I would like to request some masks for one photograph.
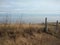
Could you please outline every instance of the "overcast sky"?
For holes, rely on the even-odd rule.
[[[60,0],[0,0],[0,12],[13,12],[26,13],[46,13],[51,14],[52,13],[56,14],[60,13]]]
[[[60,18],[59,19],[60,14],[59,16],[60,12],[60,0],[0,0],[0,14],[6,13],[10,13],[15,14],[13,13],[18,13],[22,14],[20,13],[26,14],[24,13],[29,14],[37,14],[32,17],[34,17],[34,16],[38,18],[39,19],[38,17],[40,16],[35,16],[38,14],[46,14],[44,15],[49,14],[53,14],[51,15],[52,17],[53,20],[53,18],[56,19],[58,18],[59,20]],[[57,15],[53,17],[54,14],[55,14]],[[46,16],[51,16],[49,15]],[[57,16],[58,17],[56,17],[56,16]]]

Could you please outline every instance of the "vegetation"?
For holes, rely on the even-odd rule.
[[[46,25],[48,26],[48,31],[47,32],[43,30],[45,30],[45,25],[43,24],[20,24],[22,25],[16,24],[1,24],[0,27],[0,45],[60,45],[60,27],[59,29],[60,25],[58,23],[59,27],[58,25],[58,29],[57,34],[55,30],[56,30],[56,25],[51,23],[51,24]]]
[[[48,23],[47,18],[45,18],[45,23],[39,24],[30,24],[32,23],[26,24],[22,24],[21,20],[22,22],[22,17],[21,15],[21,19],[19,24],[12,24],[7,22],[9,22],[8,19],[10,18],[7,18],[8,16],[7,14],[6,18],[5,22],[2,24],[0,24],[0,45],[60,45],[60,22],[59,24],[58,19],[56,23],[55,22],[53,23]]]

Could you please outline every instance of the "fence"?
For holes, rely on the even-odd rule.
[[[6,24],[11,24],[13,20],[13,17],[10,16],[9,15],[2,16],[2,20],[1,17],[0,18],[2,21],[0,21],[0,25],[2,23],[6,25]],[[47,21],[47,17],[45,17],[45,22],[43,21],[45,23],[45,30],[43,31],[48,32],[48,21]],[[20,15],[20,17],[19,16],[17,17],[18,18],[18,21],[17,22],[19,22],[20,25],[24,22],[22,22],[23,18],[22,18],[24,16]],[[57,32],[59,26],[59,23],[58,20],[56,22],[55,24],[56,24],[56,28],[55,31]],[[11,20],[12,20],[12,21]],[[15,20],[16,21],[16,20]],[[29,23],[30,23],[30,22]],[[29,25],[30,25],[30,24]]]
[[[48,28],[48,20],[46,16],[44,24],[45,25],[44,30],[45,32],[48,32],[49,31],[49,28]],[[7,24],[12,24],[9,22],[9,16],[7,15],[5,16],[5,19],[3,19],[2,23],[3,22],[3,24],[7,25]],[[55,33],[58,33],[58,31],[59,30],[58,27],[59,27],[59,23],[58,20],[55,22],[56,25],[55,25],[56,28],[55,28]],[[22,21],[22,16],[20,17],[20,23],[19,23],[21,26],[22,22],[21,21]],[[15,41],[16,35],[13,36],[14,40]],[[29,23],[29,28],[31,23]],[[15,32],[14,33],[12,32],[13,34],[15,34]],[[1,24],[1,21],[0,21],[0,24]],[[30,29],[30,32],[31,32],[31,29]],[[11,33],[11,32],[8,32]],[[3,17],[4,18],[4,17]],[[11,18],[11,17],[10,17]],[[9,23],[8,22],[9,22]],[[32,33],[31,34],[32,34]],[[60,38],[60,37],[59,38]],[[16,42],[15,42],[16,43]]]

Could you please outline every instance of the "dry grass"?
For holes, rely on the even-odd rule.
[[[39,24],[30,24],[32,25],[27,24],[23,24],[21,25],[17,24],[13,24],[7,25],[1,24],[0,27],[0,45],[60,45],[60,28],[58,29],[58,33],[55,33],[55,26],[54,25],[50,25],[49,23],[48,28],[48,32],[44,32],[44,25],[43,24],[37,25]],[[59,27],[60,27],[60,26],[59,25]]]

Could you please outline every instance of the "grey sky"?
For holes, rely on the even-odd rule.
[[[50,14],[54,13],[52,14],[60,14],[60,0],[0,0],[0,13],[5,12],[10,12],[15,13],[13,12],[17,13],[15,12],[24,13],[41,13],[39,14],[44,13],[46,14],[46,13]]]
[[[0,14],[7,14],[8,13],[10,15],[11,13],[12,15],[19,14],[20,15],[23,14],[24,16],[23,19],[25,21],[25,20],[29,22],[32,21],[32,22],[39,22],[39,21],[42,21],[42,23],[45,17],[48,17],[48,19],[49,21],[56,21],[56,20],[59,20],[60,21],[60,0],[0,0]],[[26,13],[27,15],[25,15]],[[33,15],[33,16],[30,16]],[[44,15],[42,16],[42,15]],[[31,20],[29,21],[29,20]],[[16,16],[15,17],[16,17]]]

